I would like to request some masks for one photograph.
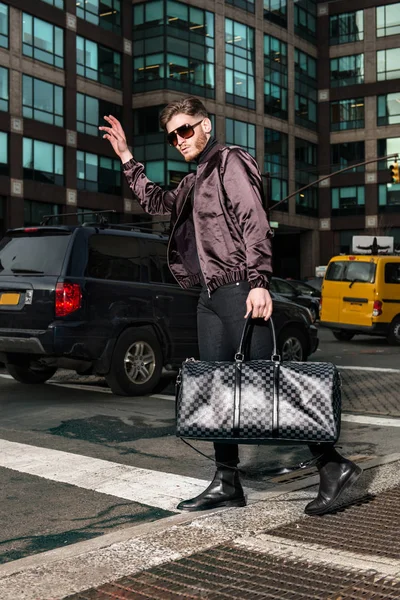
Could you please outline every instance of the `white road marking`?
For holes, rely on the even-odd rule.
[[[11,375],[7,374],[0,374],[0,377],[7,379],[13,379]]]
[[[176,507],[180,500],[196,496],[203,491],[208,482],[203,480],[130,466],[62,451],[45,448],[4,440],[0,440],[0,466],[13,470],[72,485],[170,511],[177,512]]]
[[[342,414],[341,420],[343,421],[362,424],[378,426],[389,427],[400,427],[400,418],[389,418],[377,416],[367,416],[359,414],[349,414],[345,413],[347,414]]]
[[[388,368],[369,367],[353,366],[346,366],[336,365],[338,369],[347,370],[357,370],[364,371],[379,372],[396,373],[400,373],[400,369]]]

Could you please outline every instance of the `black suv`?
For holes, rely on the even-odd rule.
[[[150,233],[136,225],[110,225],[102,219],[99,223],[89,223],[81,226],[47,225],[9,230],[0,242],[0,359],[14,378],[23,383],[42,383],[51,378],[59,367],[76,370],[80,374],[96,373],[104,376],[114,393],[122,395],[141,395],[153,391],[160,380],[163,368],[176,368],[185,358],[197,355],[196,309],[199,289],[181,290],[168,269],[166,251],[168,240],[164,234]],[[283,299],[275,298],[274,317],[280,351],[286,359],[305,360],[318,346],[317,330],[311,324],[308,311]]]

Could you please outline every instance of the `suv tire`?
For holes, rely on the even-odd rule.
[[[300,329],[293,327],[288,327],[281,332],[278,339],[277,344],[278,351],[282,359],[282,360],[299,361],[303,361],[307,360],[307,344],[305,335]]]
[[[106,377],[107,382],[114,394],[124,396],[134,396],[145,395],[151,392],[159,382],[162,373],[163,359],[161,348],[156,336],[149,330],[142,328],[132,328],[123,332],[118,339],[115,346],[112,358],[110,370]]]
[[[355,334],[349,331],[339,330],[341,331],[333,331],[333,334],[335,338],[339,341],[348,341],[352,340]]]
[[[6,363],[6,368],[9,374],[16,380],[25,384],[43,384],[55,374],[57,370],[57,367],[44,367],[32,368],[29,363],[25,365]]]
[[[394,345],[400,345],[400,317],[396,317],[392,322],[389,328],[389,331],[387,336],[387,340],[389,344]]]

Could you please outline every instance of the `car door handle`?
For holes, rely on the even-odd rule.
[[[174,300],[174,298],[173,296],[165,295],[157,295],[156,298],[158,300],[170,300],[170,301]]]

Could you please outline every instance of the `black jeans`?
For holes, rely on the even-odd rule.
[[[197,311],[197,319],[200,360],[209,361],[233,361],[235,353],[238,348],[245,320],[244,316],[246,312],[246,300],[250,289],[247,280],[222,286],[212,293],[210,298],[205,287],[201,290]],[[267,323],[261,319],[255,319],[250,338],[250,344],[246,351],[246,357],[251,360],[260,359],[268,359],[272,353],[272,337]],[[238,445],[229,443],[214,443],[216,462],[236,466],[239,462]],[[313,456],[318,456],[322,454],[329,454],[333,452],[333,444],[320,444],[316,445],[308,445]]]

